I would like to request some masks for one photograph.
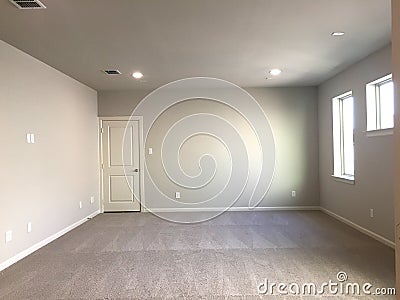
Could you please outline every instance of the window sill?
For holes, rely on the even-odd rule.
[[[368,137],[385,136],[393,135],[393,128],[390,128],[386,129],[374,130],[366,131],[366,136]]]
[[[331,175],[334,180],[340,182],[353,185],[355,184],[354,176],[343,176]]]

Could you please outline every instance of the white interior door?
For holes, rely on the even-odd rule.
[[[141,172],[140,168],[139,125],[139,121],[108,121],[102,120],[102,181],[103,207],[105,212],[130,211],[140,211],[140,180]],[[125,141],[124,139],[125,129],[126,130]]]

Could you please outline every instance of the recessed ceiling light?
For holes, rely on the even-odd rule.
[[[336,32],[332,32],[331,35],[334,36],[342,36],[346,33],[344,32],[338,31]]]
[[[271,75],[276,76],[282,73],[283,72],[279,69],[275,68],[276,69],[271,69],[269,72]]]
[[[134,72],[132,75],[135,79],[139,79],[143,77],[143,74],[142,73],[137,71],[138,72]]]

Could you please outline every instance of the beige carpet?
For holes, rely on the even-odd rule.
[[[336,276],[338,272],[346,272],[349,282],[362,284],[367,282],[376,287],[394,287],[395,281],[393,250],[320,212],[230,212],[208,222],[192,225],[180,225],[164,221],[148,213],[102,214],[79,227],[0,273],[0,299],[216,299],[257,299],[261,298],[292,299],[314,299],[316,296],[281,296],[277,292],[275,297],[259,295],[257,287],[267,279],[269,283],[296,283],[300,286],[305,283],[321,284],[330,280],[338,282]],[[362,296],[362,299],[395,299],[390,296],[371,296]],[[348,295],[340,295],[333,299],[353,299]]]

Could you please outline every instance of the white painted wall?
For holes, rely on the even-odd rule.
[[[1,141],[0,154],[1,159],[0,178],[0,265],[16,255],[91,214],[99,210],[98,139],[97,106],[97,92],[0,40],[0,137]],[[26,133],[35,133],[36,144],[27,144]],[[8,229],[13,231],[13,240],[5,245],[5,233]],[[27,234],[27,222],[32,222],[32,232]],[[90,204],[90,196],[95,196],[95,204]],[[82,201],[83,209],[79,209],[79,201]]]
[[[393,154],[393,135],[388,136],[366,137],[366,112],[365,85],[374,80],[391,73],[391,45],[380,50],[324,83],[320,85],[318,93],[319,143],[320,205],[324,208],[394,242],[393,174],[394,170]],[[351,185],[337,181],[331,176],[333,171],[332,134],[332,98],[350,90],[353,90],[355,117],[355,184]],[[374,209],[374,218],[370,217],[370,208]]]

